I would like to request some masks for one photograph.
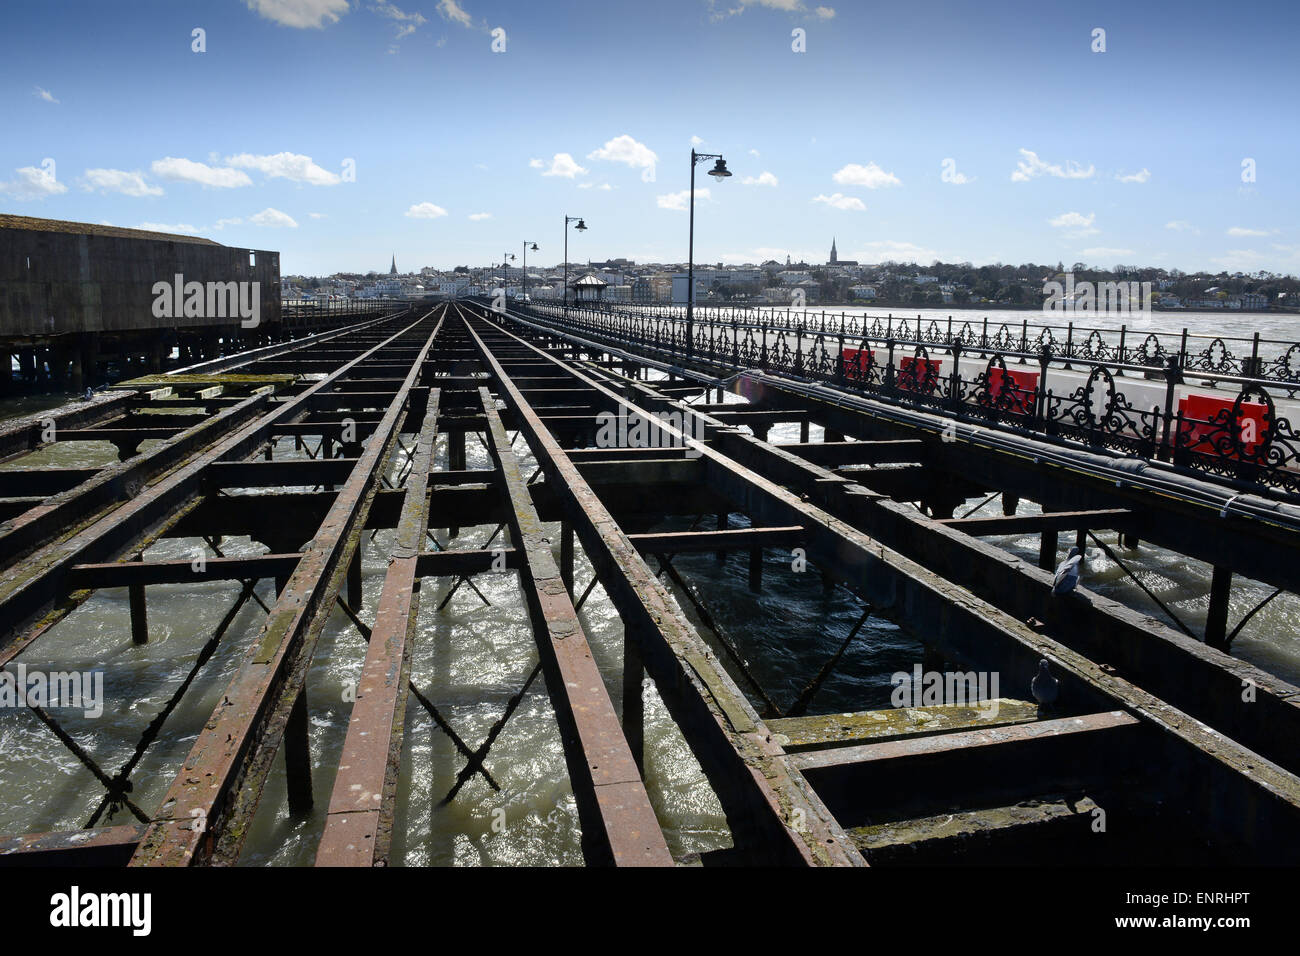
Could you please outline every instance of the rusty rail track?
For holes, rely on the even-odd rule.
[[[97,588],[131,588],[134,641],[148,640],[147,586],[190,581],[241,581],[244,589],[211,640],[241,640],[235,672],[157,806],[131,806],[138,822],[0,838],[0,864],[57,861],[176,865],[239,863],[276,759],[283,752],[291,812],[310,811],[315,777],[331,778],[316,865],[395,866],[394,833],[411,708],[424,708],[465,760],[460,776],[494,781],[487,757],[500,726],[474,751],[419,690],[412,672],[423,578],[516,572],[561,741],[589,865],[678,864],[644,761],[646,677],[680,731],[725,812],[732,848],[707,853],[701,862],[854,865],[953,859],[1039,861],[1048,850],[1106,863],[1156,860],[1294,862],[1300,831],[1299,688],[1084,587],[1063,600],[1050,595],[1050,574],[980,538],[1010,530],[1042,534],[1040,564],[1053,565],[1061,530],[1177,540],[1131,501],[1076,494],[1079,507],[1051,497],[1040,516],[955,517],[959,503],[992,490],[1012,499],[1038,488],[1000,459],[953,478],[922,413],[907,429],[875,409],[808,395],[771,376],[748,406],[708,401],[720,382],[712,374],[523,319],[453,302],[419,318],[402,316],[185,370],[184,374],[294,376],[288,393],[227,396],[209,419],[185,422],[161,445],[109,468],[52,476],[63,494],[0,531],[0,663],[39,660],[40,641]],[[748,667],[745,635],[727,635],[708,610],[714,598],[671,564],[673,554],[749,555],[749,589],[762,590],[765,554],[798,559],[861,603],[862,618],[832,658],[807,664],[811,677],[788,712]],[[868,616],[893,621],[924,646],[926,668],[998,673],[1007,697],[995,711],[941,704],[827,715],[809,705]],[[323,627],[342,613],[368,642],[336,767],[310,752],[307,677]],[[620,672],[605,675],[591,652],[580,609],[598,583],[623,622]],[[201,569],[143,554],[163,539],[250,534],[266,554],[207,557]],[[130,442],[132,399],[115,396],[58,414],[74,441],[99,429]],[[363,620],[360,552],[364,532],[393,528],[373,623]],[[428,550],[432,530],[497,524],[502,544]],[[223,633],[266,578],[277,586],[259,629],[241,639]],[[1051,707],[1034,705],[1029,682],[1046,659],[1061,686]],[[610,420],[654,422],[656,442],[608,441]],[[99,777],[114,808],[126,807],[130,765]],[[717,515],[717,530],[664,530],[672,516]],[[492,467],[466,468],[465,438],[480,434]],[[767,442],[769,427],[799,421],[800,443]],[[573,573],[579,548],[596,576],[578,596]],[[307,459],[274,460],[279,440],[304,447]],[[117,487],[137,478],[146,483],[131,497]],[[201,683],[205,649],[190,676]],[[11,440],[31,442],[30,422]]]

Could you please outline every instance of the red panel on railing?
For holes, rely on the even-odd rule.
[[[863,380],[867,378],[874,351],[869,349],[855,349],[846,347],[842,349],[845,377],[849,379]]]
[[[1006,394],[1008,404],[1006,410],[1014,414],[1028,415],[1033,413],[1040,373],[1022,370],[1004,369],[995,366],[990,371],[988,389],[989,404],[997,403]]]
[[[930,395],[938,385],[940,378],[940,360],[923,360],[913,357],[903,357],[900,362],[900,374],[898,378],[898,385],[902,389]]]
[[[1209,455],[1232,458],[1239,457],[1234,449],[1220,450],[1220,445],[1229,439],[1224,422],[1230,420],[1235,400],[1216,396],[1193,394],[1180,398],[1178,408],[1183,417],[1180,443],[1186,450]],[[1261,452],[1260,440],[1266,435],[1269,425],[1267,418],[1267,406],[1261,403],[1243,402],[1239,438],[1247,456],[1253,457]]]

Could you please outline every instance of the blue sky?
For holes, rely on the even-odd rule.
[[[659,0],[655,3],[317,0],[48,0],[6,7],[0,42],[0,212],[196,232],[227,244],[281,250],[284,273],[385,270],[394,252],[402,269],[484,263],[535,239],[539,265],[561,261],[563,214],[586,216],[590,231],[570,237],[570,259],[684,260],[687,242],[686,190],[691,146],[725,156],[734,176],[719,185],[698,169],[696,261],[744,262],[791,255],[824,262],[833,235],[843,258],[1157,265],[1169,268],[1300,273],[1297,4],[1255,3],[1234,13],[1215,3],[910,2],[889,4],[808,0]],[[193,52],[193,29],[203,29],[206,51]],[[492,51],[496,28],[505,30],[505,52]],[[1104,30],[1105,52],[1092,52],[1097,28]],[[803,29],[805,52],[793,52],[795,29]],[[1254,181],[1242,181],[1245,160],[1253,160]]]

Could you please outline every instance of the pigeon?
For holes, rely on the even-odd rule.
[[[1031,690],[1034,697],[1040,705],[1049,705],[1055,702],[1059,693],[1059,681],[1050,673],[1049,662],[1045,659],[1040,659],[1038,673],[1031,682]]]
[[[1052,594],[1056,596],[1062,595],[1074,590],[1079,580],[1083,558],[1083,552],[1079,547],[1073,547],[1068,556],[1057,568],[1053,581]]]
[[[88,401],[93,399],[94,393],[93,389],[88,386],[85,390],[83,397],[83,400]]]

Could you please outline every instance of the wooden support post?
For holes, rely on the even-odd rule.
[[[827,428],[824,431],[823,441],[828,443],[833,442],[842,442],[846,441],[844,433]]]
[[[1003,492],[1002,497],[1002,514],[1007,517],[1014,516],[1017,512],[1020,500],[1018,496],[1007,492]]]
[[[923,671],[930,672],[940,672],[944,671],[945,661],[943,654],[930,644],[923,644],[923,659],[922,663]]]
[[[364,601],[363,589],[361,555],[361,548],[359,543],[348,568],[347,575],[347,597],[348,603],[354,612],[359,612]]]
[[[1119,536],[1119,542],[1122,547],[1131,550],[1135,550],[1139,547],[1140,541],[1139,537],[1136,533],[1130,532],[1121,532]]]
[[[84,380],[82,360],[82,352],[80,347],[73,347],[69,353],[70,363],[68,388],[79,397],[83,391],[84,385]]]
[[[1086,552],[1088,529],[1084,528],[1079,528],[1076,533],[1076,538],[1075,547],[1079,548],[1082,551]]]
[[[289,809],[292,814],[306,813],[313,805],[309,725],[305,687],[298,695],[287,721],[284,734],[284,741]]]
[[[145,588],[144,584],[133,584],[128,587],[132,638],[134,645],[146,645],[149,639]],[[143,552],[135,557],[137,561],[143,561]]]
[[[954,517],[956,507],[960,503],[949,498],[936,497],[922,503],[930,512],[931,517],[938,520],[947,520]]]
[[[1207,644],[1222,650],[1227,650],[1227,623],[1230,601],[1232,574],[1230,567],[1214,566],[1211,585],[1209,607],[1206,622],[1206,632],[1205,639]]]
[[[753,593],[761,593],[762,585],[762,571],[763,551],[761,547],[750,548],[748,586]]]
[[[448,468],[452,471],[461,471],[466,469],[466,432],[461,430],[447,432],[448,450]],[[458,537],[460,529],[458,525],[450,525],[449,530],[449,537]]]
[[[100,334],[96,332],[86,334],[81,337],[80,351],[83,380],[86,385],[93,387],[99,380],[99,373],[98,369],[99,361]]]
[[[574,532],[572,523],[568,521],[561,521],[561,545],[560,568],[562,580],[571,598],[574,598]]]
[[[810,421],[805,417],[800,423],[800,442],[807,444],[810,440]]]
[[[643,682],[644,668],[637,640],[630,630],[625,628],[624,643],[622,722],[624,734],[639,772],[644,776],[644,715]]]
[[[20,354],[20,367],[26,388],[31,389],[37,384],[37,362],[35,349],[24,349]]]
[[[1044,530],[1040,536],[1040,544],[1038,565],[1042,570],[1055,571],[1058,545],[1058,532],[1054,530]]]

